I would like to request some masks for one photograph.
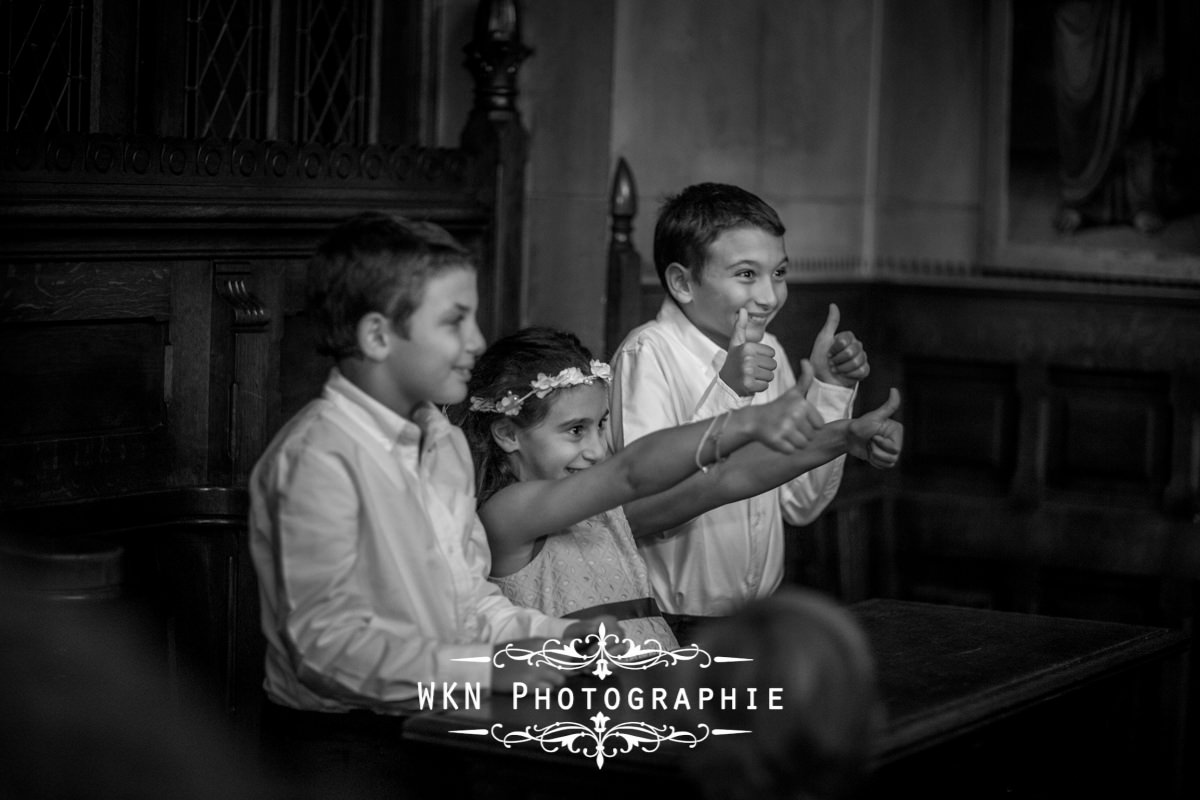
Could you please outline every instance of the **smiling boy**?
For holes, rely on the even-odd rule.
[[[514,662],[495,672],[489,661],[497,643],[535,637],[534,648],[550,637],[581,637],[596,630],[598,621],[571,622],[512,605],[486,578],[491,565],[486,539],[475,512],[472,461],[462,432],[451,424],[436,406],[461,401],[484,341],[476,321],[476,275],[470,254],[440,227],[367,212],[338,225],[309,262],[309,308],[319,332],[318,350],[336,361],[322,392],[281,429],[258,462],[250,478],[250,546],[260,588],[263,628],[267,641],[266,690],[274,704],[299,710],[340,712],[363,708],[383,714],[407,710],[419,684],[471,684],[477,689],[504,690],[516,683],[562,684],[563,672]]]
[[[797,382],[778,340],[765,330],[787,300],[785,229],[776,212],[756,195],[732,185],[705,183],[691,186],[665,201],[654,234],[654,264],[667,295],[655,320],[631,331],[613,357],[612,440],[617,449],[653,431],[710,417],[744,405],[771,402]],[[727,615],[752,599],[772,594],[783,577],[783,522],[800,525],[813,521],[835,496],[841,481],[843,454],[757,496],[724,505],[673,528],[640,538],[638,544],[648,566],[657,601],[685,639],[684,628],[700,618]],[[826,422],[849,418],[857,382],[869,374],[866,353],[851,332],[837,332],[838,311],[831,305],[829,317],[817,337],[810,358],[816,375],[807,397]]]

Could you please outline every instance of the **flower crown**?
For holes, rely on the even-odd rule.
[[[511,416],[519,414],[525,401],[535,394],[540,400],[556,389],[593,384],[597,378],[606,382],[611,382],[611,369],[608,364],[597,360],[591,360],[589,366],[590,374],[586,374],[578,367],[571,367],[564,369],[554,376],[539,373],[536,380],[530,382],[531,391],[519,396],[510,391],[497,401],[490,400],[474,396],[470,398],[469,410],[475,412],[493,412]]]

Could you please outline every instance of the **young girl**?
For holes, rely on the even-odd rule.
[[[604,429],[608,415],[608,365],[594,360],[574,335],[545,328],[529,328],[497,341],[477,362],[468,387],[470,402],[455,418],[466,434],[475,462],[479,509],[492,554],[492,579],[512,601],[556,616],[576,617],[612,614],[621,619],[626,635],[636,643],[652,639],[668,649],[678,645],[652,597],[647,573],[621,505],[639,498],[660,493],[753,440],[788,454],[804,447],[823,422],[804,396],[812,371],[805,363],[808,379],[772,403],[740,409],[709,420],[656,432],[608,457]]]

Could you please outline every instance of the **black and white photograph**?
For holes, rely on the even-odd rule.
[[[598,800],[623,796],[737,800],[1196,798],[1200,789],[1200,203],[1200,4],[1193,0],[0,0],[0,797],[16,800]]]

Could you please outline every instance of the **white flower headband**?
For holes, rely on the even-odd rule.
[[[556,389],[566,388],[581,385],[592,385],[597,378],[606,382],[611,382],[611,369],[608,364],[597,360],[592,360],[589,365],[590,373],[585,375],[579,367],[571,367],[564,369],[554,376],[539,373],[536,380],[530,382],[531,390],[520,397],[509,390],[498,402],[474,396],[470,398],[469,411],[501,413],[508,416],[514,416],[520,413],[524,401],[534,395],[541,399]]]

